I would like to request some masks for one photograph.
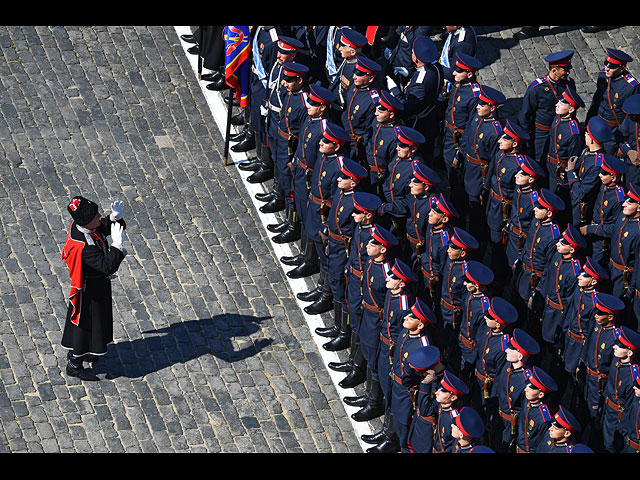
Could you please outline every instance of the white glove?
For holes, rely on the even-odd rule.
[[[387,86],[389,91],[391,91],[395,88],[397,89],[398,87],[391,77],[387,76]]]
[[[118,200],[111,203],[111,212],[110,217],[111,221],[116,221],[122,219],[122,214],[123,210],[122,201]]]
[[[116,222],[111,224],[111,230],[112,246],[120,250],[123,250],[124,231],[123,227],[120,223]]]
[[[403,67],[395,67],[394,70],[394,74],[399,75],[397,74],[404,76],[402,77],[407,77],[409,76],[409,72],[407,68]]]

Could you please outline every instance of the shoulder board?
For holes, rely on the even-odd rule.
[[[384,262],[382,265],[383,267],[384,273],[385,271],[385,277],[386,275],[387,277],[391,270],[391,267],[389,263],[388,262]]]
[[[487,296],[483,296],[481,302],[482,302],[483,312],[489,311],[488,310],[490,306],[490,301],[488,297]]]
[[[573,135],[577,135],[581,133],[580,132],[579,124],[576,120],[572,120],[569,122],[570,128],[570,129]]]
[[[424,348],[424,346],[428,346],[430,345],[429,342],[427,335],[423,335],[419,337],[419,342]]]
[[[479,97],[480,93],[481,93],[480,86],[478,83],[471,83],[470,85],[473,93],[475,97]]]
[[[426,75],[426,70],[421,70],[423,71],[420,71],[416,79],[416,84],[420,84],[423,82]]]
[[[551,229],[553,236],[554,239],[558,239],[560,237],[560,233],[558,225],[554,223],[551,224]]]
[[[624,76],[625,80],[631,85],[634,86],[634,87],[639,85],[639,82],[630,74],[628,74]]]
[[[502,347],[503,352],[504,350],[505,352],[508,347],[510,338],[508,334],[504,334],[501,339]]]
[[[534,190],[535,191],[532,191],[530,195],[532,202],[533,203],[537,202],[538,198],[538,192]]]
[[[372,89],[370,93],[372,100],[374,104],[377,104],[379,100],[379,94],[377,90],[373,89]]]
[[[408,300],[408,296],[405,294],[404,294],[399,297],[401,307],[403,310],[407,310],[409,309]]]
[[[458,416],[459,415],[459,411],[457,409],[453,409],[449,412],[450,414],[450,416],[454,418]]]
[[[492,123],[496,132],[497,135],[500,135],[502,132],[502,127],[499,121],[493,121]]]
[[[543,418],[545,422],[550,421],[552,417],[551,416],[547,406],[548,405],[542,404],[539,408]]]
[[[443,246],[447,246],[449,243],[449,236],[447,231],[443,231],[441,235],[442,242]]]
[[[530,83],[531,88],[532,87],[536,87],[546,81],[546,77],[539,77]]]
[[[525,369],[523,372],[524,375],[527,380],[531,377],[532,373],[530,369]]]
[[[619,202],[624,202],[625,198],[625,193],[623,187],[618,186],[617,188],[616,186],[616,195],[618,199]]]
[[[466,34],[466,29],[463,27],[459,29],[458,37],[458,41],[461,42],[463,42],[465,38]]]
[[[596,292],[592,292],[591,294],[591,298],[594,306],[596,305],[597,301],[597,299]]]
[[[640,369],[638,365],[636,364],[632,364],[631,367],[632,379],[635,381],[638,377],[640,374]]]
[[[579,260],[575,259],[573,259],[572,262],[573,269],[576,276],[578,276],[580,272],[581,268],[581,266]]]
[[[273,29],[269,29],[269,34],[272,41],[275,42],[278,40],[278,36],[277,32],[275,28],[271,28]]]
[[[603,162],[603,158],[604,158],[602,153],[597,153],[596,155],[595,162],[595,166],[597,167],[601,167]]]
[[[604,66],[599,72],[600,74],[604,74],[605,72]]]
[[[466,262],[462,264],[462,270],[463,274],[466,274],[468,268],[468,264]]]

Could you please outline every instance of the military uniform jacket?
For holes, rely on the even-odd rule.
[[[382,315],[387,291],[386,284],[386,279],[391,269],[391,264],[387,261],[376,262],[373,258],[369,257],[363,272],[363,287],[362,292],[363,312],[360,333],[361,342],[369,346],[375,346],[379,344],[382,324]]]
[[[561,254],[556,251],[545,269],[536,289],[547,301],[547,305],[558,310],[562,310],[566,307],[568,297],[577,287],[577,276],[580,272],[581,264],[579,260],[575,258],[564,259]]]
[[[502,152],[495,156],[489,167],[489,178],[488,182],[489,196],[487,202],[486,212],[487,222],[491,230],[498,232],[502,231],[511,214],[512,198],[516,187],[515,180],[515,176],[520,168],[518,164],[518,154],[502,154]]]
[[[538,279],[542,277],[542,273],[556,250],[555,245],[560,235],[558,225],[549,220],[542,222],[536,219],[530,226],[527,236],[520,258],[522,263],[523,271],[518,283],[518,291],[522,299],[527,299],[534,293],[531,289],[530,275],[535,275]],[[537,286],[537,282],[533,286]]]
[[[624,436],[637,444],[640,442],[640,398],[631,399],[630,406],[624,412],[620,423],[618,429]],[[625,451],[633,451],[640,450],[640,446],[633,446],[631,447],[627,446]]]
[[[530,83],[525,92],[520,112],[518,116],[518,122],[527,132],[533,132],[537,125],[539,125],[547,128],[551,126],[555,115],[555,106],[565,89],[569,86],[575,91],[575,81],[571,78],[557,82],[552,80],[547,74],[536,79]]]
[[[467,123],[476,113],[477,99],[480,92],[480,87],[478,83],[474,82],[469,82],[463,83],[457,82],[452,84],[448,103],[445,115],[445,126],[447,127],[445,131],[449,137],[456,130],[462,133],[466,128]]]
[[[383,124],[374,121],[370,127],[370,131],[366,134],[367,141],[365,147],[367,162],[369,166],[371,184],[375,185],[383,181],[386,176],[388,165],[395,159],[396,155],[397,136],[395,130],[396,122],[391,122]]]
[[[519,414],[526,401],[524,394],[524,390],[528,382],[530,375],[530,371],[522,367],[515,368],[510,364],[505,363],[495,380],[492,391],[498,400],[498,405],[500,412],[512,416]]]
[[[487,295],[468,292],[465,300],[462,305],[462,312],[460,325],[459,338],[463,361],[472,364],[476,359],[477,350],[476,337],[479,329],[484,322],[484,316],[490,305],[490,299]]]
[[[476,336],[476,349],[477,355],[475,364],[476,372],[479,382],[484,382],[483,378],[478,377],[478,373],[484,377],[488,377],[491,381],[495,380],[498,374],[503,368],[506,362],[506,355],[505,350],[509,341],[509,335],[503,332],[493,332],[485,323],[479,326]],[[495,390],[492,390],[492,396],[495,396]]]
[[[279,119],[277,143],[278,160],[283,162],[284,166],[289,160],[289,149],[292,153],[297,150],[297,146],[301,127],[308,116],[306,105],[306,100],[307,94],[303,89],[296,92],[287,92],[283,100],[283,107]]]
[[[640,374],[638,365],[630,362],[624,363],[617,360],[612,362],[608,374],[608,378],[603,393],[605,400],[605,404],[610,408],[627,410],[631,408],[632,404],[636,399],[633,388],[636,379]]]
[[[639,138],[640,140],[640,123],[629,116],[625,116],[620,127],[615,130],[614,135],[618,144],[618,148],[622,157],[627,157],[629,152],[632,150],[639,151],[640,147]],[[626,183],[640,183],[640,169],[632,164],[627,158],[625,161],[629,166],[629,170],[625,176]]]
[[[499,122],[493,117],[482,117],[475,115],[468,123],[464,133],[460,140],[461,152],[465,155],[464,172],[464,186],[469,197],[478,198],[489,180],[490,168],[490,163],[499,153],[498,139],[503,131]]]
[[[311,182],[312,172],[317,159],[320,155],[318,144],[323,135],[322,126],[326,120],[321,117],[311,117],[307,115],[301,126],[296,151],[292,160],[293,167],[293,179],[292,188],[295,204],[302,221],[304,221]]]
[[[347,90],[345,98],[345,107],[341,117],[342,125],[352,138],[357,137],[363,137],[362,142],[366,143],[365,134],[369,132],[372,125],[376,120],[375,114],[375,110],[379,95],[377,90],[369,87],[358,87],[353,83]]]
[[[432,453],[434,448],[435,430],[436,424],[439,414],[440,405],[435,400],[433,392],[435,386],[439,385],[436,381],[429,383],[425,383],[421,382],[416,389],[415,400],[416,407],[411,421],[410,430],[408,436],[408,442],[409,448],[412,453]]]
[[[613,344],[615,343],[614,326],[604,326],[599,325],[594,321],[592,326],[588,334],[580,356],[582,361],[586,367],[595,373],[608,375],[612,363],[613,355]]]
[[[636,254],[640,244],[640,240],[639,217],[632,218],[620,213],[613,227],[610,244],[610,264],[611,280],[614,287],[615,294],[621,295],[628,290],[628,286],[624,286],[626,282],[629,286],[633,285],[633,276],[637,275],[635,269]]]
[[[601,116],[612,126],[620,126],[626,115],[622,109],[624,101],[630,96],[640,92],[640,84],[628,71],[624,71],[622,75],[614,78],[607,78],[603,68],[599,73],[596,85],[596,89],[593,96],[592,103],[587,114],[587,120],[595,115]]]
[[[318,233],[321,229],[331,206],[331,200],[337,188],[337,179],[340,172],[338,166],[337,155],[328,156],[321,154],[313,171],[311,179],[311,186],[307,203],[307,213],[304,218],[305,224],[305,234],[317,242],[321,241],[320,237]]]
[[[562,329],[565,334],[565,346],[563,356],[566,371],[571,372],[575,372],[580,362],[580,356],[588,333],[592,330],[593,316],[593,312],[595,308],[596,300],[594,289],[584,290],[576,286],[567,299],[566,307],[563,312],[562,321]]]
[[[402,93],[398,87],[392,87],[390,91],[403,105],[402,116],[408,126],[414,126],[417,118],[421,118],[432,112],[435,107],[435,103],[442,88],[444,79],[441,65],[437,64],[432,64],[417,68],[412,75]]]
[[[273,66],[277,61],[277,55],[278,27],[272,26],[267,27],[257,26],[255,31],[252,35],[252,60],[250,81],[252,92],[257,91],[263,92],[261,97],[255,97],[257,106],[261,105],[265,98],[267,86],[267,76]]]
[[[353,190],[346,191],[338,189],[334,194],[331,201],[331,207],[327,216],[326,225],[331,250],[337,246],[340,252],[344,248],[344,256],[347,253],[356,223],[352,216],[354,209]]]
[[[460,309],[463,303],[467,293],[467,289],[464,285],[464,280],[465,276],[464,271],[467,262],[462,260],[452,260],[447,256],[443,266],[441,279],[442,279],[441,297],[442,305],[451,310],[453,305]]]
[[[399,293],[393,293],[387,288],[382,317],[381,337],[383,337],[383,343],[387,345],[396,343],[399,333],[402,329],[402,323],[404,316],[415,300],[414,296],[408,291],[403,291]]]
[[[516,187],[513,193],[511,200],[510,216],[507,227],[507,234],[506,255],[510,266],[513,266],[515,262],[519,257],[520,251],[524,245],[531,223],[534,218],[534,212],[533,207],[538,198],[538,191],[530,186],[525,187]]]
[[[526,452],[534,452],[539,444],[548,432],[549,425],[552,419],[547,405],[541,402],[533,403],[527,401],[521,410],[518,423],[518,437],[517,444],[518,450]]]
[[[435,432],[434,453],[448,453],[454,451],[457,440],[452,437],[451,432],[451,427],[459,413],[458,410],[451,407],[439,408]]]
[[[397,212],[402,208],[388,205],[399,201],[403,201],[406,197],[410,196],[410,181],[413,176],[413,170],[412,163],[416,161],[424,163],[421,157],[406,158],[402,159],[396,157],[388,167],[388,175],[383,185],[384,202],[378,210],[380,214],[388,213],[391,207]]]
[[[599,178],[599,170],[602,164],[602,150],[593,152],[587,151],[583,152],[578,161],[574,169],[567,172],[567,181],[565,185],[569,190],[572,208],[573,224],[577,226],[582,223],[590,221],[590,209],[589,205],[593,205],[597,196],[601,182]]]
[[[583,150],[584,146],[584,138],[577,120],[570,117],[561,117],[556,115],[552,123],[550,132],[549,161],[557,165],[559,161],[563,167],[571,156],[579,156]]]
[[[427,224],[427,229],[425,235],[425,254],[421,256],[422,272],[427,278],[441,279],[443,269],[447,259],[447,252],[449,240],[451,233],[450,228],[440,227],[434,228],[432,224]]]
[[[335,76],[327,88],[336,95],[337,99],[334,105],[336,106],[338,110],[344,110],[346,103],[346,96],[347,90],[353,85],[353,74],[357,63],[355,57],[354,59],[342,60],[339,66]]]
[[[587,233],[602,238],[611,238],[616,220],[621,215],[622,203],[625,197],[625,193],[623,188],[618,186],[609,186],[602,184],[595,202],[593,206],[592,223],[587,226]]]
[[[371,237],[371,224],[364,225],[360,223],[356,223],[353,233],[347,264],[347,270],[352,273],[355,273],[351,270],[356,270],[355,274],[361,276],[363,270],[368,258],[366,246]]]
[[[535,453],[571,453],[571,450],[575,443],[573,436],[566,440],[561,442],[554,441],[547,432],[547,434],[542,440],[540,444],[535,448]]]

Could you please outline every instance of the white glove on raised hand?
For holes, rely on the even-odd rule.
[[[122,201],[118,200],[111,203],[111,211],[110,218],[112,221],[116,221],[121,219],[123,218],[122,211],[123,213],[123,208]]]
[[[111,230],[112,246],[119,249],[119,250],[123,250],[124,228],[120,223],[116,222],[111,224]]]
[[[394,80],[388,76],[386,77],[387,83],[387,87],[389,91],[391,91],[395,88],[397,89],[398,87]]]

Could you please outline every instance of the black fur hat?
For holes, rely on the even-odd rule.
[[[82,226],[86,225],[92,221],[98,212],[98,208],[97,204],[81,196],[75,196],[68,205],[67,209],[73,219],[78,225]]]

